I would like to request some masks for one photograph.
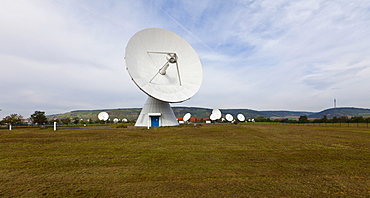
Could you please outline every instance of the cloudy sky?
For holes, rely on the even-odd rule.
[[[137,32],[143,29],[155,27],[167,29],[181,36],[191,44],[201,59],[204,76],[202,86],[196,95],[188,101],[171,106],[186,106],[216,108],[242,108],[258,110],[274,110],[319,111],[333,107],[333,99],[337,98],[337,106],[370,108],[370,1],[364,0],[309,0],[260,0],[256,1],[244,0],[217,1],[213,0],[188,0],[178,1],[156,0],[111,0],[107,1],[93,0],[0,0],[0,110],[0,118],[15,113],[28,117],[36,110],[45,111],[47,115],[67,112],[73,110],[81,110],[142,107],[147,97],[131,80],[125,68],[124,55],[128,40]]]

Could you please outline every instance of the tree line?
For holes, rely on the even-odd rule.
[[[1,124],[5,124],[18,125],[24,124],[23,121],[23,116],[18,114],[12,114],[8,116],[7,116],[1,120]],[[31,115],[30,119],[34,124],[41,125],[46,124],[48,120],[47,119],[45,115],[45,112],[40,111],[36,111]]]
[[[370,123],[370,117],[354,116],[352,117],[344,116],[339,117],[335,116],[329,119],[326,114],[322,118],[310,119],[305,115],[303,115],[298,118],[298,120],[285,118],[281,119],[274,119],[266,118],[262,116],[255,118],[255,122],[270,122],[293,123]],[[35,111],[30,118],[33,124],[40,126],[40,125],[51,124],[54,122],[65,124],[67,125],[72,123],[75,124],[96,124],[113,123],[113,121],[111,120],[105,122],[98,119],[94,121],[91,119],[84,120],[77,117],[71,118],[63,118],[59,119],[55,118],[55,119],[48,120],[43,111]],[[0,124],[23,125],[23,116],[18,114],[12,114],[7,116],[0,121]]]
[[[94,121],[94,120],[90,119],[84,120],[77,117],[71,118],[63,118],[59,119],[57,118],[53,118],[48,120],[46,116],[45,117],[45,112],[41,111],[36,111],[30,116],[30,120],[32,121],[32,124],[39,125],[37,126],[48,124],[52,124],[55,122],[68,125],[69,124],[96,124],[113,123],[113,120],[103,121],[98,119]],[[17,125],[23,125],[28,123],[24,123],[24,120],[22,115],[16,114],[12,114],[8,116],[7,116],[0,121],[0,124],[10,124],[14,126]]]
[[[327,115],[324,115],[322,118],[310,119],[305,115],[303,115],[298,118],[298,120],[294,119],[282,118],[284,119],[275,119],[265,118],[262,116],[255,118],[256,123],[257,122],[273,122],[292,123],[369,123],[370,121],[370,117],[354,116],[353,117],[343,116],[339,117],[335,116],[329,119]]]

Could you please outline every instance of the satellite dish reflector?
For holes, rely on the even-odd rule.
[[[156,28],[149,28],[137,32],[128,42],[125,55],[127,70],[133,81],[143,92],[152,97],[161,101],[172,103],[182,102],[189,99],[199,90],[203,77],[201,63],[197,54],[188,42],[173,32],[164,29]]]
[[[216,119],[220,119],[222,115],[221,111],[218,109],[214,109],[213,108],[212,113],[215,117]]]
[[[185,122],[189,120],[191,118],[191,114],[190,113],[186,113],[183,118],[183,122],[184,120]]]
[[[128,122],[128,121],[125,117],[124,119],[123,117],[122,122]]]
[[[114,118],[113,121],[114,123],[118,123],[119,119],[118,118]]]
[[[217,120],[217,115],[213,114],[211,114],[210,117],[211,120],[213,121]]]
[[[244,122],[245,120],[245,116],[243,114],[239,114],[238,113],[237,118],[240,122]]]
[[[203,76],[201,64],[198,56],[189,43],[175,33],[164,29],[156,28],[149,28],[137,32],[129,41],[126,48],[125,56],[126,68],[133,81],[138,87],[141,90],[149,96],[137,120],[135,126],[170,126],[179,125],[169,103],[175,103],[182,102],[189,99],[199,90]]]
[[[226,120],[230,122],[233,121],[233,116],[230,114],[226,114],[226,117],[225,115]]]
[[[100,112],[98,115],[98,119],[103,121],[107,121],[109,117],[109,114],[106,112]]]

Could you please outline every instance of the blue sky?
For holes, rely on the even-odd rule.
[[[124,58],[125,48],[129,39],[140,30],[153,27],[163,28],[176,33],[188,41],[197,52],[202,62],[204,77],[202,85],[197,94],[189,100],[171,106],[189,106],[215,108],[242,108],[262,110],[320,111],[333,106],[333,99],[337,98],[337,106],[370,108],[370,1],[318,0],[298,0],[294,1],[276,0],[244,1],[186,0],[182,1],[148,0],[105,1],[43,0],[2,0],[0,4],[0,65],[1,69],[0,88],[0,118],[15,113],[28,117],[36,110],[44,111],[48,114],[64,113],[73,110],[142,107],[147,96],[139,90],[131,80],[125,68]]]

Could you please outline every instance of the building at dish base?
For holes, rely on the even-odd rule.
[[[178,125],[178,123],[169,103],[163,102],[155,99],[149,96],[139,116],[135,125],[136,126],[143,127],[150,126],[154,127],[163,126],[173,126]]]

